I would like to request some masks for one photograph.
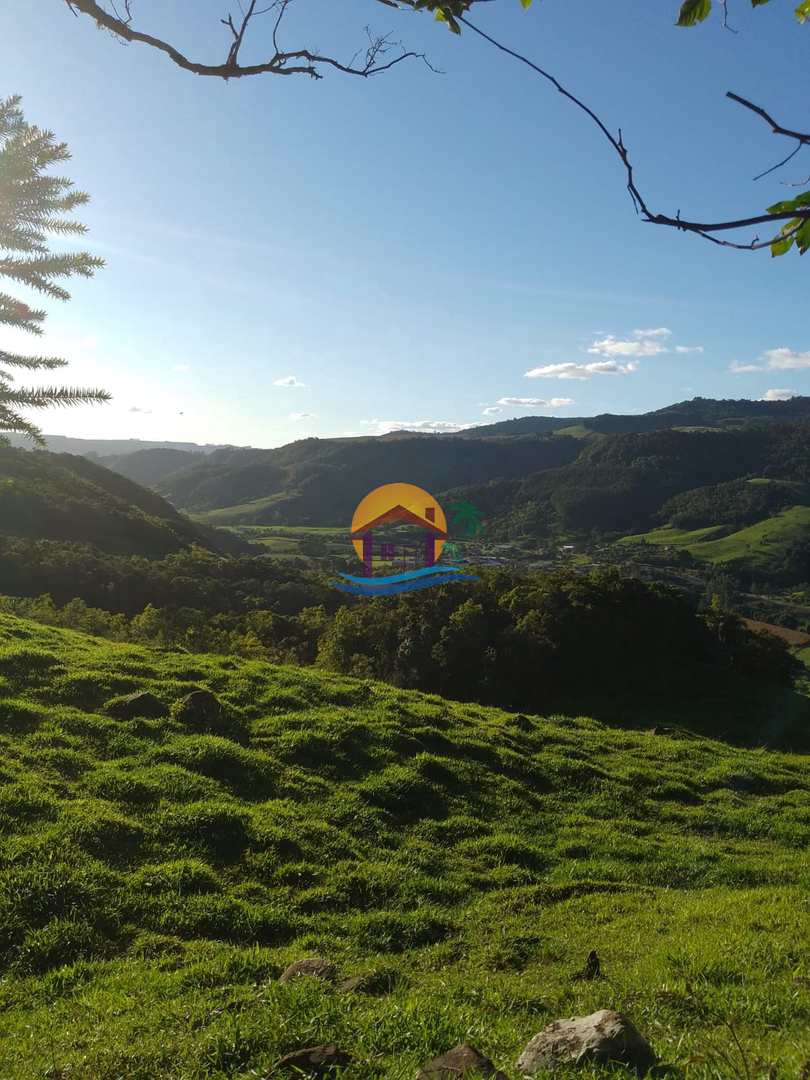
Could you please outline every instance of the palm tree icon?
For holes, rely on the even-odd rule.
[[[483,516],[479,510],[466,500],[460,500],[450,504],[451,522],[454,528],[467,537],[473,537],[483,528]]]

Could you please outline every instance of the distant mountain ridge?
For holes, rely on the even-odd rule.
[[[143,486],[154,487],[168,475],[203,462],[207,456],[216,451],[186,450],[171,447],[153,447],[119,454],[101,456],[93,453],[85,456]]]
[[[704,430],[731,433],[810,420],[810,396],[783,402],[721,401],[699,398],[640,415],[606,414],[591,418],[526,417],[446,435],[400,432],[389,435],[334,439],[305,439],[274,449],[227,448],[213,451],[189,467],[165,476],[154,485],[169,501],[216,524],[338,525],[350,519],[354,506],[373,487],[399,479],[416,484],[438,495],[468,488],[478,497],[482,511],[510,517],[515,499],[525,504],[557,482],[567,487],[569,479],[558,470],[573,470],[582,489],[592,489],[588,477],[596,471],[595,448],[625,437],[651,437],[651,451],[637,454],[648,457],[662,453],[655,434],[682,430],[683,440],[668,441],[664,454],[691,457],[700,440],[688,441],[687,435]],[[591,498],[604,501],[618,480],[611,468],[598,467],[602,475],[610,477],[606,490],[592,492]],[[706,469],[707,483],[736,478],[735,461],[730,462],[730,473],[717,477]],[[681,472],[695,479],[691,486],[699,486],[702,474],[699,462]],[[672,484],[662,486],[660,502],[683,489]],[[631,465],[624,460],[616,467],[628,483]],[[643,525],[647,519],[642,513],[631,525]],[[740,446],[750,443],[743,435]]]
[[[192,442],[155,441],[135,439],[101,439],[70,437],[59,435],[44,435],[46,449],[56,453],[70,453],[84,456],[95,455],[103,456],[107,455],[120,456],[146,450],[159,449],[171,449],[180,451],[206,453],[222,448],[228,444],[199,444]],[[31,440],[21,435],[9,434],[4,436],[14,448],[32,449]]]
[[[567,436],[530,436],[514,439],[485,438],[466,440],[413,433],[399,438],[306,439],[272,450],[221,450],[208,455],[202,463],[162,479],[156,489],[174,504],[190,512],[207,513],[212,523],[338,524],[350,519],[354,508],[363,496],[376,486],[402,479],[435,493],[464,484],[475,484],[503,477],[517,477],[572,462],[581,450],[581,441]],[[231,509],[220,521],[217,511]]]
[[[595,433],[612,434],[650,431],[665,427],[714,426],[724,427],[751,421],[810,419],[810,396],[798,396],[785,401],[758,401],[747,399],[711,399],[699,397],[640,414],[618,414],[606,413],[595,416],[565,417],[528,416],[515,418],[473,428],[460,433],[462,437],[500,436],[545,433],[579,427]]]
[[[273,449],[228,446],[185,449],[178,445],[148,446],[98,460],[140,484],[149,486],[173,506],[210,525],[252,525],[337,526],[347,524],[359,500],[376,486],[398,480],[417,484],[443,500],[466,497],[486,516],[488,534],[493,537],[531,536],[544,539],[641,533],[665,524],[664,507],[676,496],[684,495],[688,506],[701,504],[700,488],[755,478],[806,485],[810,480],[810,396],[779,402],[696,398],[642,414],[604,414],[594,417],[523,417],[450,434],[398,432],[383,436],[302,439]]]

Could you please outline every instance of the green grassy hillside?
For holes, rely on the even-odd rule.
[[[474,1042],[514,1078],[514,1058],[533,1034],[554,1018],[613,1006],[628,1012],[665,1060],[679,1064],[690,1078],[746,1076],[734,1039],[743,1047],[752,1075],[795,1079],[810,1056],[810,774],[804,757],[729,747],[685,732],[614,731],[586,718],[523,717],[358,680],[240,660],[118,645],[0,615],[0,956],[0,1033],[3,1080],[49,1076],[77,1080],[240,1078],[274,1076],[273,1061],[297,1047],[333,1039],[356,1057],[346,1076],[405,1079],[425,1060],[464,1039]],[[169,707],[196,685],[214,690],[226,710],[212,726],[191,726],[176,717],[113,719],[104,701],[137,690],[150,690]],[[334,961],[341,976],[377,970],[384,994],[345,993],[310,978],[280,985],[276,978],[287,962],[315,953]],[[571,980],[592,947],[598,949],[606,978],[591,982]]]
[[[156,493],[81,456],[15,449],[0,445],[0,535],[27,539],[88,543],[104,552],[159,557],[195,544],[217,550],[239,552],[247,547],[236,538],[193,523]]]
[[[685,550],[698,559],[718,565],[724,565],[737,571],[754,572],[766,572],[783,561],[791,549],[810,546],[810,506],[794,506],[743,529],[732,531],[722,525],[690,530],[675,529],[670,526],[623,538],[621,544],[647,543]]]
[[[796,506],[785,510],[775,516],[721,538],[702,541],[689,548],[696,557],[715,563],[732,563],[757,568],[765,568],[777,558],[785,554],[789,546],[796,544],[810,544],[810,506]]]
[[[721,536],[729,530],[721,524],[692,530],[680,529],[670,526],[666,526],[644,533],[631,535],[620,539],[618,543],[622,545],[629,545],[643,543],[659,546],[690,550],[696,544]]]

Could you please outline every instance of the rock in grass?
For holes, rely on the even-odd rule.
[[[243,721],[228,710],[213,693],[204,689],[196,688],[173,706],[172,711],[174,718],[194,731],[204,733],[213,734],[242,743],[248,742],[248,731]]]
[[[592,950],[589,954],[586,963],[582,969],[571,976],[573,981],[582,980],[591,980],[602,977],[600,960],[596,951]]]
[[[309,957],[291,963],[282,973],[279,978],[279,982],[285,983],[300,977],[310,977],[331,983],[335,983],[336,975],[336,969],[334,964],[320,957]]]
[[[543,1071],[574,1065],[620,1063],[634,1069],[639,1076],[645,1076],[655,1062],[655,1055],[650,1045],[625,1016],[610,1010],[601,1010],[587,1016],[556,1020],[530,1041],[517,1061],[517,1068],[523,1075],[531,1077]]]
[[[324,1075],[332,1068],[345,1066],[351,1063],[352,1057],[333,1043],[329,1043],[312,1047],[299,1049],[284,1056],[276,1065],[275,1069],[267,1076],[267,1080],[279,1072],[295,1072],[307,1075]]]
[[[495,1080],[507,1080],[506,1075],[495,1069],[493,1063],[469,1044],[461,1044],[423,1066],[416,1075],[416,1080],[449,1080],[453,1078],[476,1075],[491,1077]]]
[[[337,989],[343,993],[361,993],[371,995],[383,995],[389,993],[393,990],[396,980],[394,972],[390,971],[371,971],[348,977],[339,983]]]
[[[525,714],[516,714],[511,717],[511,723],[522,732],[529,732],[534,730],[535,725]]]
[[[221,703],[212,692],[202,689],[195,689],[178,702],[173,710],[176,718],[194,727],[201,729],[211,729],[219,724],[224,710]]]
[[[116,719],[151,718],[159,718],[167,715],[169,711],[167,707],[151,693],[143,691],[133,693],[129,695],[112,699],[105,704],[104,709],[107,714]]]

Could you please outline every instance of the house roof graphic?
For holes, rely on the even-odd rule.
[[[431,532],[438,538],[447,539],[447,532],[427,517],[407,508],[400,504],[397,504],[382,513],[356,526],[351,533],[351,539],[359,539],[366,533],[384,524],[397,523],[416,525]],[[434,508],[426,508],[430,511]]]

